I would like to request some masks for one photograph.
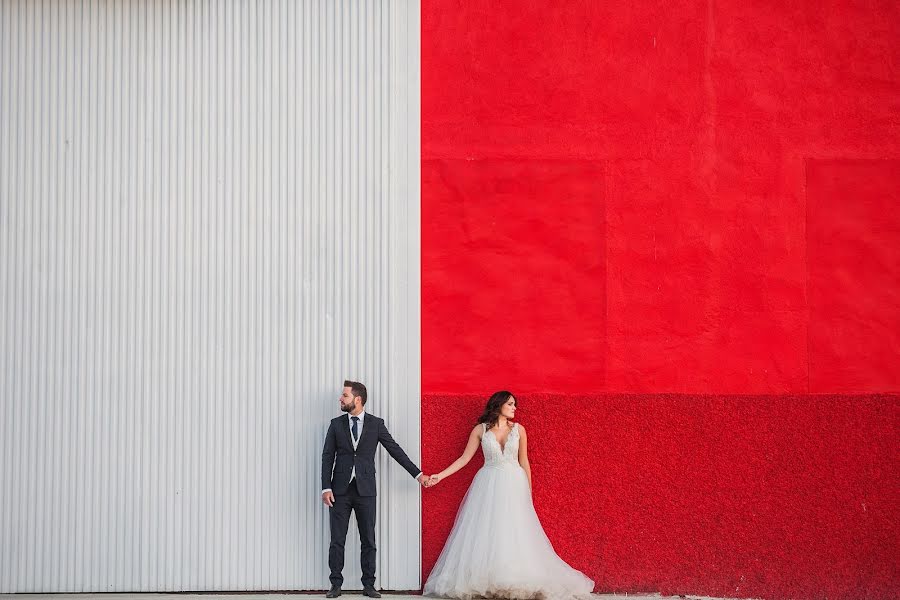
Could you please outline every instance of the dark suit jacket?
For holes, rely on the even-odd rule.
[[[415,478],[421,472],[391,436],[382,419],[367,412],[364,418],[361,437],[355,451],[353,446],[347,413],[332,419],[326,437],[322,457],[322,489],[330,488],[335,495],[342,495],[347,493],[351,475],[355,466],[355,478],[360,496],[377,496],[375,473],[375,453],[379,442],[397,462]]]

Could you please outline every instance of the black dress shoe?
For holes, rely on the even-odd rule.
[[[376,588],[369,586],[364,587],[363,595],[367,597],[376,598],[381,598],[381,594],[374,589]]]
[[[342,595],[341,587],[340,586],[332,586],[332,587],[325,597],[328,598],[336,598]]]

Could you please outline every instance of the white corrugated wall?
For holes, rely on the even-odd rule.
[[[399,0],[105,1],[4,0],[0,10],[0,592],[326,589],[328,518],[319,498],[321,445],[345,376],[363,380],[370,388],[369,412],[385,417],[392,433],[417,463],[420,456],[419,339],[419,3]],[[382,450],[379,459],[379,585],[389,589],[417,589],[420,584],[420,489]],[[360,587],[357,540],[347,548],[346,587]]]

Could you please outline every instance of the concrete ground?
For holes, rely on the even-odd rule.
[[[119,593],[87,594],[0,594],[0,600],[35,600],[43,598],[50,600],[305,600],[309,598],[324,598],[324,592],[299,592],[290,594],[280,593],[241,593],[237,594],[195,593],[166,594],[144,593],[123,594]],[[727,600],[694,595],[664,596],[657,594],[594,594],[595,600]],[[385,600],[409,600],[420,596],[416,594],[385,594],[381,597]],[[360,592],[347,591],[340,597],[355,600],[364,598]]]

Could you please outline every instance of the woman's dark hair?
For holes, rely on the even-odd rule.
[[[479,418],[477,423],[486,423],[488,430],[498,423],[502,407],[510,397],[515,397],[512,393],[506,390],[498,391],[491,395],[487,402],[484,412]]]

